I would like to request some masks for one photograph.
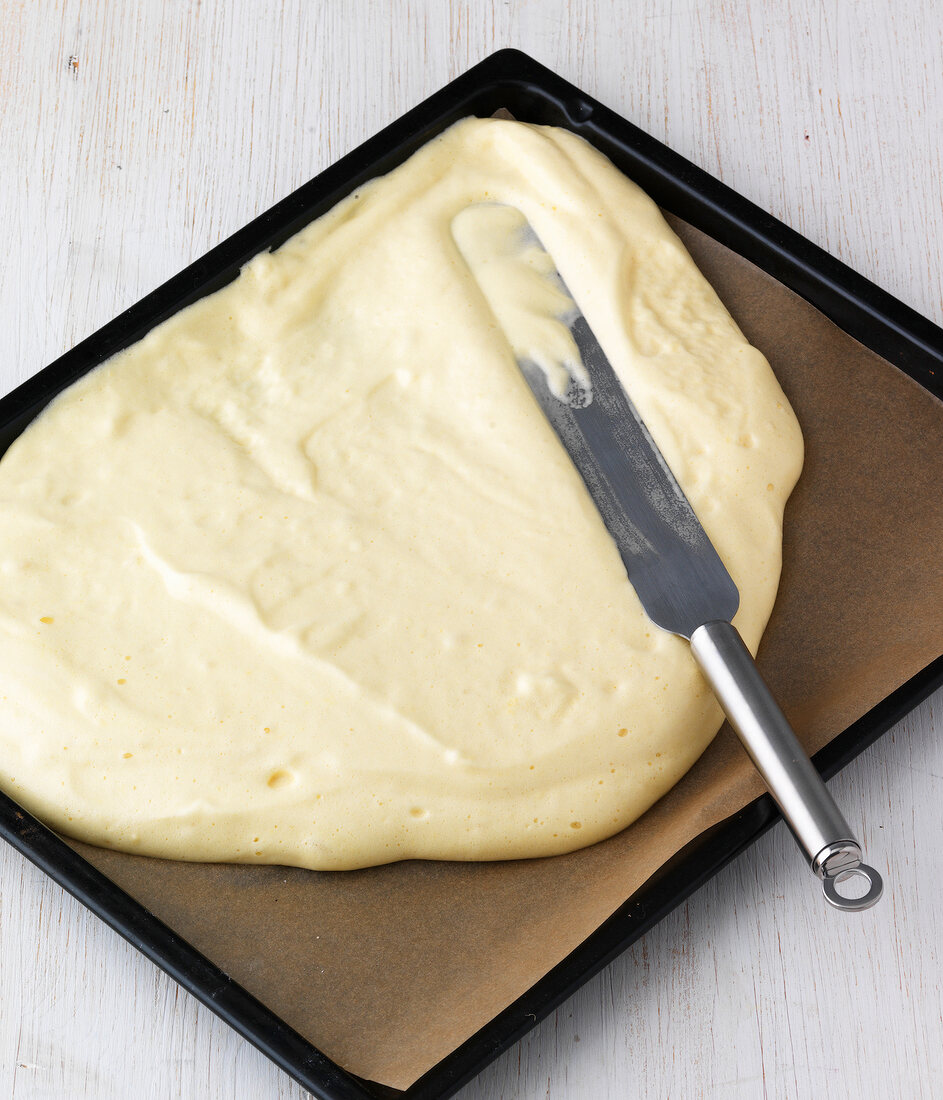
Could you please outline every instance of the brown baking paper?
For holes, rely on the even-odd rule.
[[[404,1089],[527,989],[588,936],[661,865],[697,834],[743,807],[764,789],[728,726],[678,785],[634,825],[609,840],[571,855],[528,861],[469,864],[415,861],[354,872],[323,873],[273,867],[186,864],[138,857],[75,844],[76,849],[337,1063],[363,1077]],[[943,513],[939,493],[939,464],[943,449],[943,406],[913,381],[836,328],[817,311],[754,266],[683,223],[672,222],[749,339],[766,353],[800,420],[807,447],[805,471],[787,507],[781,592],[759,654],[759,665],[810,753],[815,751],[943,652]]]

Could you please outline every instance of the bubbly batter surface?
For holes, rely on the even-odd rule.
[[[426,146],[395,172],[364,187],[273,253],[257,256],[232,285],[180,313],[63,393],[0,461],[0,786],[56,829],[94,843],[165,857],[348,868],[412,857],[482,859],[546,855],[584,846],[628,825],[688,770],[720,725],[720,713],[683,643],[648,622],[593,504],[520,375],[513,354],[452,238],[452,218],[472,203],[499,201],[520,208],[552,256],[741,590],[739,629],[755,649],[773,603],[779,578],[782,509],[801,467],[799,426],[763,356],[748,344],[650,200],[600,155],[568,132],[494,120],[466,120]]]

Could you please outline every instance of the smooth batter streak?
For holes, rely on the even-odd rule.
[[[683,642],[649,623],[588,494],[526,387],[504,336],[454,242],[451,221],[472,203],[498,201],[520,208],[550,252],[742,593],[737,625],[754,649],[771,610],[779,579],[782,510],[802,463],[798,425],[764,357],[749,345],[650,200],[592,148],[567,132],[496,120],[466,120],[426,146],[392,174],[363,188],[273,253],[257,256],[233,284],[177,315],[63,393],[0,461],[0,786],[54,828],[97,844],[174,858],[349,868],[411,857],[481,859],[547,855],[589,844],[628,825],[687,771],[718,729],[721,714]]]

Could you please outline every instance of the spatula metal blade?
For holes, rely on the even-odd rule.
[[[576,302],[560,321],[568,326],[582,361],[582,370],[571,371],[569,389],[559,394],[551,390],[545,370],[529,359],[517,358],[519,367],[539,405],[572,460],[618,548],[630,580],[651,620],[664,629],[687,638],[703,623],[718,620],[730,622],[739,607],[739,592]],[[567,295],[572,299],[551,258],[547,255],[543,268]],[[529,225],[527,247],[543,249]],[[514,334],[506,334],[515,346]]]

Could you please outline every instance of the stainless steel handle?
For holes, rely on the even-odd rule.
[[[838,909],[853,911],[869,908],[879,900],[883,889],[882,878],[875,869],[862,862],[861,847],[762,678],[748,650],[735,627],[727,622],[713,621],[696,628],[690,639],[693,655],[711,685],[728,718],[767,785],[799,845],[809,858],[813,871],[822,879],[825,898]],[[845,898],[836,889],[837,884],[855,875],[868,879],[868,891],[860,898]]]

